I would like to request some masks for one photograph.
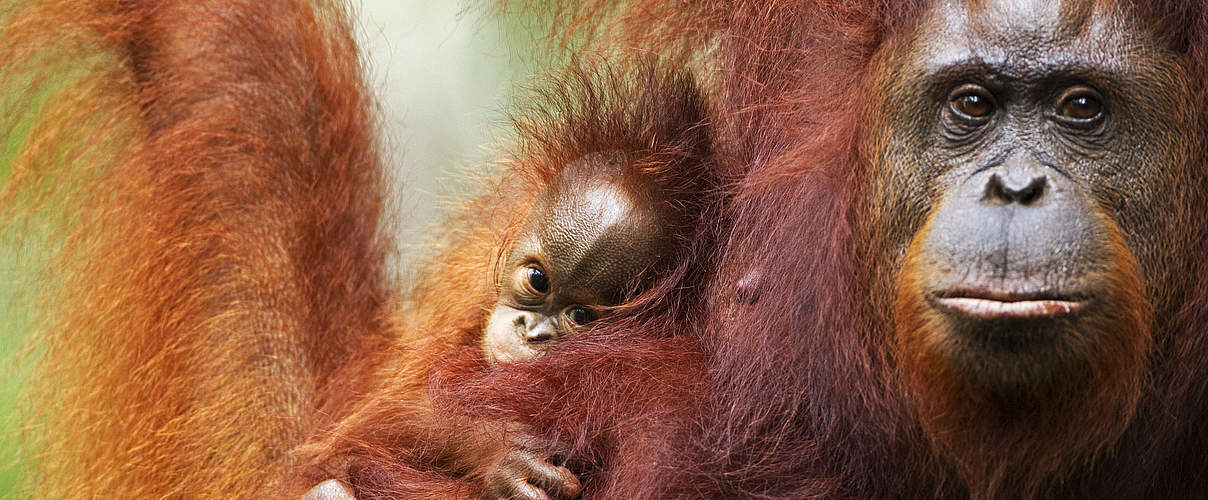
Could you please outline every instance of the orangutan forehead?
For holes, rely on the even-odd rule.
[[[597,247],[617,246],[617,237],[627,240],[641,239],[643,230],[656,223],[656,200],[652,198],[651,187],[630,165],[627,155],[618,151],[590,153],[567,165],[541,194],[526,222],[527,232],[535,236],[546,252],[558,255],[564,260],[577,260],[581,254]]]
[[[541,193],[538,200],[538,205],[549,206],[571,202],[585,195],[584,187],[614,185],[622,181],[627,177],[636,177],[635,172],[630,169],[630,158],[622,151],[600,151],[587,154],[565,165],[563,169],[549,181],[548,185]]]
[[[962,0],[950,0],[945,2],[949,6],[958,7],[976,15],[984,14],[1012,16],[1022,14],[1042,19],[1050,26],[1062,26],[1069,29],[1076,29],[1088,23],[1098,9],[1111,7],[1108,0]]]
[[[587,289],[601,296],[596,302],[605,303],[604,297],[621,292],[627,284],[666,255],[671,233],[649,185],[631,169],[626,156],[620,153],[601,153],[587,156],[567,166],[542,193],[529,215],[511,258],[514,265],[521,265],[525,260],[536,258],[546,267],[554,287],[560,290]]]
[[[921,25],[921,45],[928,47],[932,66],[943,67],[974,59],[989,65],[1002,65],[1009,62],[1035,62],[1045,64],[1109,63],[1112,57],[1125,55],[1137,45],[1133,38],[1137,30],[1122,29],[1122,25],[1129,21],[1123,6],[1110,0],[946,0],[939,3],[924,16]],[[1077,54],[1095,54],[1096,61],[1065,60]]]
[[[545,209],[546,222],[533,221],[540,246],[557,264],[576,266],[584,260],[628,261],[631,253],[642,250],[660,223],[648,200],[634,194],[614,183],[605,182],[580,186],[572,196],[562,196]]]

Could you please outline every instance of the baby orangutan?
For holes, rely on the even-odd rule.
[[[679,224],[667,195],[620,151],[589,154],[568,165],[551,180],[532,206],[504,264],[498,300],[486,326],[482,347],[489,363],[529,360],[572,331],[603,316],[648,285],[659,269],[665,267],[675,248]]]
[[[721,172],[714,165],[707,114],[690,74],[649,61],[635,66],[568,68],[514,120],[517,137],[497,179],[489,179],[482,196],[467,202],[438,255],[418,278],[414,294],[392,321],[400,356],[381,359],[381,381],[337,422],[299,450],[299,473],[280,489],[287,496],[313,486],[313,498],[512,498],[570,500],[606,487],[619,479],[603,474],[593,450],[629,438],[613,434],[631,429],[610,424],[614,416],[575,407],[560,415],[547,412],[547,397],[576,398],[595,405],[600,388],[575,386],[574,355],[565,360],[549,349],[588,324],[610,315],[607,336],[623,347],[614,352],[633,354],[624,335],[677,335],[678,327],[652,331],[634,326],[651,315],[673,316],[666,310],[686,300],[675,293],[642,295],[675,284],[702,270],[719,206]],[[510,389],[494,390],[498,383],[531,385],[532,391],[519,397]],[[582,348],[611,353],[609,340]],[[565,395],[550,394],[555,387],[565,387]]]

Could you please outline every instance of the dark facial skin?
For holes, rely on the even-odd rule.
[[[1066,2],[1004,1],[941,4],[924,17],[912,43],[887,63],[901,66],[880,83],[882,99],[873,116],[883,129],[873,150],[873,212],[888,219],[872,224],[890,241],[872,247],[892,250],[882,261],[900,271],[909,246],[926,274],[920,283],[928,305],[961,343],[932,339],[950,362],[973,365],[1012,353],[1060,349],[1082,319],[1104,313],[1108,282],[1102,276],[1117,272],[1112,240],[1122,237],[1129,257],[1138,260],[1146,297],[1156,297],[1176,268],[1169,256],[1183,254],[1187,222],[1167,215],[1187,212],[1180,188],[1190,183],[1187,159],[1195,142],[1195,120],[1187,77],[1174,53],[1162,49],[1123,14]],[[1055,357],[1037,351],[1028,363],[1060,362]],[[1012,377],[1012,370],[1039,368],[1013,365],[987,377]]]
[[[554,341],[607,314],[609,307],[619,305],[670,253],[674,237],[658,196],[649,183],[635,178],[624,155],[617,153],[601,153],[587,156],[567,166],[540,195],[507,259],[502,276],[499,300],[488,321],[483,346],[488,360],[493,363],[527,360],[537,356]]]
[[[866,118],[870,124],[864,151],[870,161],[867,261],[880,313],[891,326],[896,363],[927,435],[955,464],[976,497],[998,495],[1005,485],[1034,487],[1020,478],[1060,477],[1061,468],[1085,458],[1119,437],[1129,422],[1145,383],[1150,350],[1159,342],[1177,290],[1194,222],[1178,215],[1192,213],[1186,191],[1203,183],[1189,167],[1197,144],[1197,118],[1189,79],[1178,54],[1164,47],[1121,7],[1072,1],[989,0],[976,2],[939,2],[924,14],[916,31],[881,55]]]

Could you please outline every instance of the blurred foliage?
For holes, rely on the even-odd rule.
[[[98,123],[65,122],[56,107],[75,108],[95,82],[85,77],[101,69],[114,67],[117,63],[104,54],[30,61],[27,65],[9,64],[0,77],[0,185],[0,367],[0,498],[16,497],[33,454],[29,449],[37,435],[19,416],[30,406],[25,392],[41,347],[30,334],[54,320],[45,313],[51,310],[61,274],[55,266],[65,264],[55,259],[75,214],[66,197],[89,181],[85,176],[68,168],[73,160],[88,162],[108,158],[113,149],[107,140],[95,140]],[[126,137],[115,130],[106,130],[106,138]]]
[[[39,269],[39,256],[44,256],[42,237],[36,229],[38,223],[36,215],[18,216],[12,213],[0,211],[0,360],[2,364],[0,370],[0,498],[11,498],[22,471],[19,442],[20,432],[17,410],[21,400],[21,389],[28,375],[31,359],[22,355],[23,334],[31,329],[35,314]],[[0,130],[5,134],[0,146],[0,200],[6,200],[5,196],[11,187],[15,161],[50,91],[29,89],[30,81],[16,83],[9,81],[0,90]],[[22,205],[13,201],[12,205],[0,205],[4,210],[15,211]]]

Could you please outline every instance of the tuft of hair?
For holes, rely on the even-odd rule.
[[[511,114],[513,129],[512,147],[503,161],[513,172],[538,185],[545,185],[568,164],[591,153],[618,151],[625,153],[643,173],[667,185],[672,192],[688,191],[691,196],[697,194],[709,180],[708,168],[697,168],[709,160],[711,155],[708,109],[691,75],[657,59],[649,58],[627,64],[610,63],[604,59],[587,58],[578,60],[542,79],[518,99],[520,103]]]
[[[533,54],[539,62],[564,61],[586,53],[606,53],[611,57],[622,60],[656,57],[682,63],[691,61],[700,48],[714,43],[728,20],[729,2],[667,2],[656,0],[580,0],[573,2],[553,0],[497,0],[486,3],[486,10],[507,22],[518,22],[526,33],[532,34],[532,41],[544,45],[545,53]]]
[[[675,234],[685,252],[693,251],[699,228],[706,228],[720,201],[722,173],[715,169],[712,130],[709,124],[709,108],[692,76],[673,62],[651,58],[615,63],[593,58],[578,60],[544,78],[525,95],[512,113],[513,137],[502,161],[511,175],[530,186],[546,186],[569,164],[592,153],[622,152],[629,161],[638,179],[657,185],[662,198],[659,202],[674,216],[667,230]],[[520,188],[535,194],[540,189]],[[645,301],[631,302],[634,308]],[[520,228],[514,224],[511,234]]]

